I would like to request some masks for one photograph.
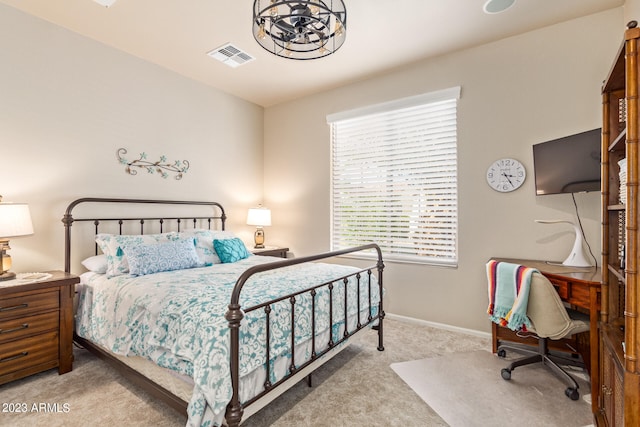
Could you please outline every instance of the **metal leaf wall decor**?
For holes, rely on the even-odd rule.
[[[117,156],[120,163],[126,165],[125,172],[131,175],[135,175],[138,173],[138,169],[146,170],[149,174],[159,174],[162,178],[166,179],[170,173],[174,173],[176,181],[182,179],[183,174],[187,172],[190,166],[189,161],[185,160],[177,160],[174,162],[168,162],[166,156],[161,155],[159,160],[155,162],[147,160],[147,154],[144,152],[140,153],[139,158],[132,161],[127,160],[124,156],[128,153],[124,147],[117,150]]]

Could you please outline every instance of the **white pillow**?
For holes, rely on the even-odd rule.
[[[189,238],[195,238],[195,242],[196,250],[201,266],[210,266],[214,264],[220,264],[221,260],[215,250],[213,244],[214,240],[230,239],[236,237],[234,233],[230,231],[226,231],[202,229],[192,229],[190,230],[182,231],[177,234],[180,239]]]
[[[107,270],[107,256],[103,254],[87,258],[80,263],[90,271],[101,274],[105,274]]]
[[[129,271],[127,259],[124,253],[124,248],[128,246],[133,246],[142,244],[168,242],[177,239],[177,233],[173,232],[167,233],[143,235],[124,235],[102,234],[96,235],[96,241],[98,245],[107,258],[107,276],[112,277],[128,273]]]

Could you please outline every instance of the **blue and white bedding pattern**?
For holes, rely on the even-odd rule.
[[[250,266],[277,260],[271,257],[251,256],[237,262],[140,276],[123,275],[107,278],[105,274],[92,274],[85,284],[80,285],[76,325],[77,334],[117,354],[142,356],[161,366],[189,376],[194,379],[194,391],[188,407],[188,426],[221,426],[226,406],[232,395],[229,361],[230,357],[228,321],[224,317],[236,279]],[[247,308],[318,284],[335,280],[357,271],[354,267],[320,263],[306,263],[256,274],[247,281],[241,293],[241,306]],[[261,309],[246,314],[240,329],[240,378],[266,366],[265,341],[266,331],[265,312]],[[273,368],[276,358],[281,366],[289,366],[291,354],[291,302],[286,300],[270,306],[270,364]],[[296,367],[310,358],[311,318],[311,297],[308,293],[296,298],[295,306]],[[316,337],[324,336],[316,341],[316,352],[327,347],[329,326],[329,290],[325,287],[316,294]],[[344,282],[336,280],[333,291],[333,327],[331,332],[334,343],[341,339],[344,326]],[[363,274],[360,289],[360,320],[366,324],[369,313],[369,297],[368,276]],[[347,308],[350,331],[356,323],[356,286],[348,285]],[[376,316],[380,296],[375,274],[371,274],[371,315]],[[244,390],[241,382],[240,396],[243,402],[263,390]],[[271,369],[271,383],[280,379],[278,372],[285,369]]]

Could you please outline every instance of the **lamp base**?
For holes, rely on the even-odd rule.
[[[565,260],[563,261],[563,265],[567,266],[576,267],[592,267],[591,263],[588,261],[584,255],[582,240],[583,240],[582,235],[578,227],[574,225],[575,237],[574,244],[572,250]]]
[[[584,256],[582,252],[582,246],[578,249],[574,249],[562,263],[564,266],[577,267],[592,267],[592,265]]]
[[[16,278],[16,274],[12,272],[5,272],[1,274],[0,275],[0,281],[2,281],[11,280]]]
[[[262,227],[257,227],[257,228],[254,234],[254,239],[255,247],[253,248],[260,249],[265,248],[265,247],[264,243],[265,239],[264,231]]]

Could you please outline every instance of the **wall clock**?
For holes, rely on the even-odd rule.
[[[487,182],[491,188],[499,192],[509,192],[517,189],[524,183],[526,176],[526,172],[524,166],[517,160],[509,158],[504,158],[495,161],[487,170],[486,176]]]

